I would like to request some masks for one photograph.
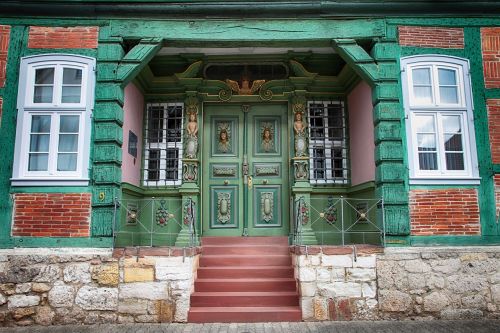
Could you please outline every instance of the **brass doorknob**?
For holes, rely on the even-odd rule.
[[[229,181],[228,180],[224,180],[224,185],[228,185],[229,183]]]
[[[261,182],[265,185],[269,182],[267,181],[269,180],[265,179]]]

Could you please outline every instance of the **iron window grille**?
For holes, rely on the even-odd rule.
[[[348,156],[346,118],[344,103],[343,101],[308,101],[309,127],[310,182],[315,185],[320,184],[347,184],[349,174],[347,156]]]
[[[146,110],[146,126],[144,138],[144,153],[143,184],[146,186],[158,187],[165,186],[177,186],[181,184],[182,154],[182,143],[183,113],[184,107],[183,103],[148,103]]]

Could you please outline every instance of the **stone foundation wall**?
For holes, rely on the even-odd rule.
[[[392,248],[386,249],[386,253],[377,257],[378,300],[379,300],[380,317],[384,319],[403,318],[469,319],[486,318],[500,318],[500,247],[463,247],[433,248]]]
[[[42,325],[112,323],[140,322],[144,323],[167,322],[185,322],[198,263],[198,251],[169,251],[152,255],[123,253],[113,256],[112,250],[80,249],[15,249],[13,250],[0,250],[0,326],[27,325],[37,324]]]
[[[459,319],[500,318],[500,247],[398,248],[386,248],[383,253],[373,253],[373,249],[358,247],[355,254],[353,247],[313,247],[293,249],[293,259],[301,297],[302,316],[304,321],[325,320],[342,320],[425,319]]]

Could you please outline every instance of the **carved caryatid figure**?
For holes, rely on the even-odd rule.
[[[295,156],[306,156],[306,151],[307,147],[306,140],[306,129],[307,125],[303,119],[303,112],[296,111],[295,114],[294,128],[295,138]]]
[[[241,83],[241,88],[239,85],[237,81],[226,79],[226,83],[230,86],[231,90],[232,90],[239,95],[252,95],[260,89],[265,82],[265,80],[255,80],[252,82],[252,86],[250,88],[250,82],[247,77],[243,77]]]
[[[186,126],[186,151],[185,156],[192,159],[196,158],[198,147],[198,130],[197,115],[195,110],[189,110],[188,113],[188,122]]]

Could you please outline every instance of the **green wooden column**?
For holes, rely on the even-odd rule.
[[[92,237],[102,236],[109,237],[113,235],[114,221],[114,211],[115,199],[121,200],[121,172],[123,132],[122,128],[123,118],[124,88],[150,60],[162,46],[162,41],[157,39],[142,39],[126,55],[122,46],[124,40],[120,37],[112,37],[108,26],[100,29],[97,65],[97,71],[96,94],[94,112],[92,176],[93,187],[92,192],[92,224],[91,231]]]
[[[352,39],[333,40],[333,47],[356,72],[362,78],[371,85],[374,117],[375,135],[376,192],[379,197],[384,199],[385,230],[388,237],[388,243],[403,245],[407,243],[410,227],[408,204],[408,172],[405,163],[405,154],[403,146],[404,130],[402,123],[404,112],[401,101],[401,91],[399,77],[398,62],[400,51],[394,30],[387,36],[376,41],[370,55]]]
[[[301,232],[300,240],[301,245],[312,245],[319,244],[310,222],[310,205],[311,203],[310,196],[312,192],[312,187],[309,181],[309,170],[310,170],[308,153],[309,153],[307,129],[308,124],[306,103],[305,90],[296,90],[291,100],[292,121],[292,125],[294,136],[292,153],[293,151],[293,171],[294,179],[292,188],[292,192],[294,200],[294,206],[293,204],[294,213],[292,217],[299,218],[300,222],[298,228]],[[302,211],[298,211],[301,207]]]
[[[199,224],[199,204],[200,200],[199,175],[199,129],[202,128],[202,118],[199,111],[201,103],[197,96],[197,92],[190,91],[186,92],[185,109],[184,147],[183,152],[183,172],[182,176],[183,182],[179,190],[182,197],[182,226],[174,245],[179,247],[198,246]]]

